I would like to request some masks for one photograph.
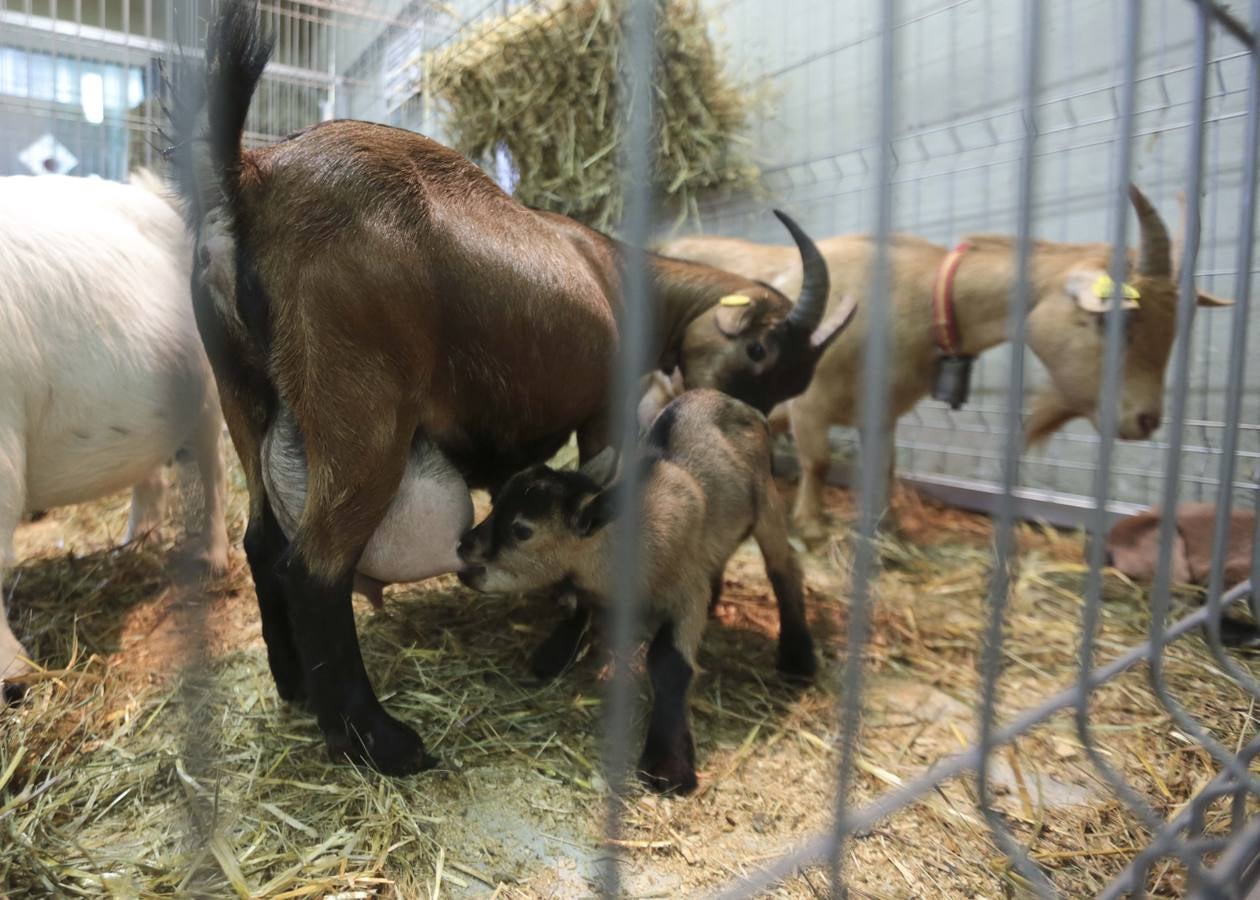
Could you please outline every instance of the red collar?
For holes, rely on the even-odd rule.
[[[972,247],[965,241],[958,244],[945,258],[939,267],[933,287],[932,299],[935,343],[944,356],[958,356],[961,345],[954,303],[953,288],[955,275],[962,258]]]

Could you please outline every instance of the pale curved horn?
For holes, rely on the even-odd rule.
[[[1139,261],[1137,268],[1138,274],[1150,277],[1172,278],[1171,249],[1171,242],[1167,231],[1157,212],[1145,196],[1135,185],[1131,184],[1128,189],[1131,201],[1139,220],[1141,236]]]
[[[785,225],[799,249],[803,271],[803,279],[800,292],[793,308],[787,317],[786,325],[810,333],[822,322],[830,290],[830,280],[826,263],[814,242],[787,213],[774,209],[775,216]]]

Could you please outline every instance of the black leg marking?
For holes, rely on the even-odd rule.
[[[711,579],[711,585],[710,600],[708,610],[709,614],[712,615],[720,603],[724,585],[724,571],[720,571]]]
[[[264,504],[262,515],[250,519],[243,542],[255,587],[260,613],[262,632],[267,649],[269,665],[280,697],[289,702],[304,704],[307,696],[305,681],[290,628],[287,599],[276,569],[277,564],[289,545],[268,504]]]
[[[537,647],[530,657],[529,666],[531,673],[540,680],[549,681],[563,673],[574,661],[581,650],[590,620],[590,610],[580,603],[574,614],[562,621],[542,643]]]
[[[643,751],[639,764],[640,779],[651,789],[658,792],[690,793],[696,788],[695,753],[687,706],[687,693],[694,672],[675,645],[672,623],[666,623],[660,629],[650,645],[647,655],[647,666],[653,689],[653,704]]]
[[[799,578],[787,577],[783,572],[771,571],[769,577],[778,605],[780,617],[780,631],[777,666],[780,672],[792,680],[809,681],[816,674],[817,666],[812,639],[804,613],[804,600],[802,587]]]
[[[366,763],[389,775],[406,775],[432,767],[437,762],[425,752],[422,741],[411,728],[390,716],[381,706],[372,689],[360,653],[351,600],[352,571],[331,586],[312,576],[299,556],[290,553],[277,569],[288,596],[302,600],[288,604],[289,622],[306,677],[307,691],[332,757]]]

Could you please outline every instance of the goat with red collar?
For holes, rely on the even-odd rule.
[[[1034,241],[1030,263],[1031,303],[1027,325],[1027,344],[1048,370],[1048,380],[1034,398],[1027,424],[1029,442],[1042,440],[1076,417],[1097,420],[1105,337],[1103,316],[1118,293],[1126,309],[1126,344],[1118,406],[1118,436],[1126,440],[1146,440],[1161,424],[1164,374],[1174,339],[1178,268],[1166,228],[1148,199],[1134,186],[1129,193],[1140,224],[1139,250],[1131,255],[1126,283],[1117,292],[1107,276],[1111,254],[1109,245]],[[891,275],[890,433],[897,420],[929,393],[956,408],[965,401],[970,359],[1008,339],[1010,297],[1016,282],[1016,243],[1011,236],[973,235],[952,251],[910,235],[895,235],[888,249]],[[809,389],[787,406],[803,473],[792,516],[806,538],[822,536],[821,485],[831,460],[826,432],[832,424],[857,425],[863,353],[868,343],[867,308],[884,299],[868,297],[877,242],[867,235],[833,237],[818,243],[831,273],[831,304],[851,295],[860,309],[852,327],[824,353]],[[785,292],[800,284],[801,274],[789,248],[754,244],[736,239],[695,237],[673,240],[658,249],[667,256],[701,262],[764,281]],[[1199,305],[1216,306],[1230,302],[1199,292]],[[889,497],[895,460],[888,452]]]

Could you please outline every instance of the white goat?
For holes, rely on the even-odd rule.
[[[160,522],[164,490],[161,467],[185,446],[194,454],[205,490],[204,519],[198,558],[213,571],[225,570],[228,558],[224,514],[224,472],[219,445],[222,422],[212,378],[195,324],[190,297],[191,244],[178,211],[161,196],[156,177],[141,174],[130,185],[60,176],[0,178],[0,565],[13,561],[12,533],[24,512],[88,501],[133,486],[131,512],[125,540],[142,536]],[[0,682],[29,669],[25,651],[10,629],[0,589]]]

